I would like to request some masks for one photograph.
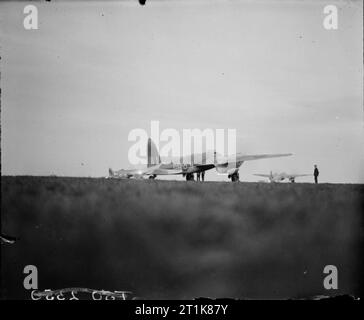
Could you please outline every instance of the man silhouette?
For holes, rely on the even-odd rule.
[[[205,171],[202,171],[201,173],[202,181],[204,181],[205,173]]]
[[[197,181],[200,181],[200,172],[197,172]]]
[[[319,171],[316,164],[315,166],[314,164],[314,177],[316,185],[318,182]]]

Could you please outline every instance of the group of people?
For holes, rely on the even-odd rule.
[[[205,171],[201,171],[203,172],[198,172],[196,173],[197,177],[197,181],[204,181],[205,175]],[[194,173],[188,173],[186,176],[186,180],[194,181]]]
[[[205,171],[201,171],[203,172],[198,172],[197,175],[197,181],[202,181],[200,180],[204,181],[205,173]]]

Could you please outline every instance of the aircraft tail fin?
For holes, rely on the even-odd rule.
[[[110,168],[109,169],[109,176],[113,176],[114,175],[114,171]]]
[[[157,165],[161,163],[161,161],[158,150],[155,144],[152,140],[151,138],[148,139],[147,152],[148,158],[148,162],[147,166],[150,167]]]

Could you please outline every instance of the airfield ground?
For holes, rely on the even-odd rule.
[[[176,299],[200,297],[269,298],[301,298],[322,295],[359,294],[363,265],[360,259],[363,240],[364,185],[322,184],[280,184],[250,183],[143,181],[82,178],[32,177],[2,177],[1,225],[2,233],[20,237],[15,244],[1,243],[1,286],[3,298],[29,298],[30,294],[23,286],[23,268],[27,265],[34,265],[38,267],[39,289],[57,289],[69,287],[84,287],[96,289],[132,291],[139,298]],[[324,265],[335,265],[338,269],[338,290],[327,290],[323,288]]]

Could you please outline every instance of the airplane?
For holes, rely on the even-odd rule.
[[[159,156],[155,145],[149,137],[147,146],[148,158],[148,162],[147,167],[142,169],[138,168],[134,169],[122,169],[115,171],[109,168],[109,174],[106,178],[133,179],[144,179],[147,177],[150,179],[155,179],[157,175],[172,175],[183,174],[182,168],[172,168],[168,166],[163,165]]]
[[[170,174],[182,174],[184,178],[185,176],[187,181],[192,180],[194,173],[203,172],[215,168],[218,173],[223,174],[227,174],[229,179],[233,182],[239,181],[239,167],[246,161],[289,156],[293,155],[291,153],[277,154],[269,154],[247,155],[240,153],[227,157],[222,156],[215,151],[208,151],[201,154],[194,154],[180,158],[177,163],[169,162],[171,163],[162,163],[156,147],[151,139],[149,137],[148,144],[148,164],[150,161],[151,154],[154,153],[154,157],[159,165],[161,170],[165,170]],[[174,170],[179,173],[172,173],[172,170]],[[200,161],[194,161],[194,159],[200,159]],[[153,178],[157,175],[156,173]]]
[[[144,179],[149,176],[149,179],[154,179],[158,175],[171,175],[182,174],[182,170],[167,169],[161,168],[161,164],[157,165],[149,166],[149,167],[142,169],[122,169],[115,171],[110,168],[109,169],[109,176],[105,178],[109,178],[130,179],[132,178],[135,179]]]
[[[149,173],[148,168],[146,169],[122,169],[115,171],[110,168],[109,169],[109,174],[108,178],[115,178],[128,179],[132,178],[137,179],[144,179],[144,175],[148,175]],[[154,168],[150,169],[153,170],[153,169]]]
[[[271,170],[270,174],[253,174],[256,176],[264,177],[268,178],[270,182],[280,182],[286,179],[287,179],[292,183],[294,183],[297,177],[312,176],[312,174],[288,174],[283,172],[281,173],[272,173],[272,171]]]
[[[199,154],[194,154],[180,158],[177,162],[163,163],[154,142],[149,137],[147,147],[148,163],[146,169],[132,169],[128,170],[122,169],[114,172],[110,167],[108,178],[126,178],[143,179],[147,176],[150,179],[154,179],[160,175],[181,175],[186,178],[186,181],[193,180],[194,173],[203,172],[215,168],[218,173],[223,174],[227,174],[229,179],[233,182],[239,181],[239,167],[246,161],[279,157],[289,156],[293,155],[291,153],[279,154],[244,155],[240,153],[229,157],[223,157],[215,151],[210,151]],[[202,161],[194,161],[194,159],[199,159]]]

